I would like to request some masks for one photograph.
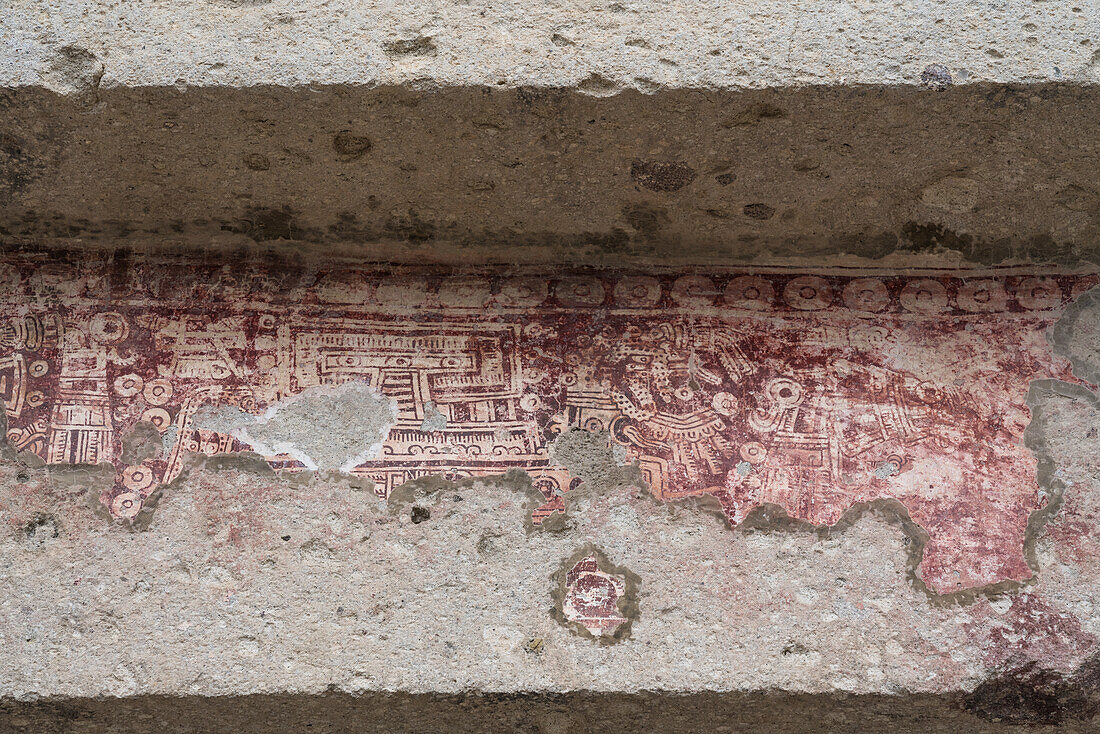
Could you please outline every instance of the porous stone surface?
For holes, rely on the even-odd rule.
[[[485,291],[467,274],[424,281],[386,273],[380,280],[346,268],[281,270],[282,285],[254,290],[248,262],[187,274],[195,265],[140,265],[130,254],[89,267],[31,254],[15,261],[21,300],[3,328],[8,445],[0,466],[0,643],[6,711],[27,725],[56,719],[49,698],[77,699],[75,721],[101,697],[129,697],[128,707],[156,719],[172,707],[155,696],[317,695],[335,690],[334,704],[354,710],[384,692],[401,692],[379,706],[456,716],[443,694],[494,693],[551,696],[577,690],[626,696],[615,706],[645,706],[646,696],[713,692],[745,722],[761,715],[745,694],[769,690],[812,696],[845,717],[934,710],[941,723],[1095,725],[1100,615],[1095,607],[1100,539],[1096,529],[1100,413],[1094,387],[1069,368],[1096,364],[1094,333],[1078,327],[1097,318],[1091,274],[1030,274],[938,275],[879,280],[827,273],[808,296],[806,275],[758,273],[720,297],[693,278],[631,274],[601,273],[598,302],[592,280],[560,273],[550,276],[554,302],[527,301],[529,339],[551,313],[563,323],[642,316],[629,309],[671,298],[648,330],[606,332],[613,355],[666,354],[625,383],[617,407],[601,404],[595,382],[572,382],[609,357],[580,358],[568,333],[496,356],[491,335],[512,316],[477,299],[529,298],[540,292],[529,274],[492,276]],[[790,281],[766,318],[802,324],[801,349],[813,355],[813,323],[824,340],[864,332],[849,311],[867,310],[884,335],[844,354],[867,363],[905,354],[916,308],[941,308],[938,331],[983,334],[981,350],[941,345],[907,367],[920,372],[945,359],[961,390],[979,390],[1000,427],[983,439],[1020,459],[964,442],[938,458],[945,482],[897,501],[856,501],[812,456],[816,427],[793,420],[763,447],[744,445],[735,411],[749,410],[763,426],[794,380],[739,394],[708,392],[751,367],[751,357],[710,363],[703,328],[744,329],[762,317],[742,311],[768,280]],[[548,371],[566,388],[546,446],[519,462],[502,452],[483,467],[472,447],[511,446],[506,410],[492,431],[477,429],[483,390],[498,401],[504,363],[526,376],[554,348],[572,368]],[[266,383],[293,417],[279,431],[310,446],[349,423],[325,401],[341,394],[371,432],[389,426],[383,449],[350,472],[310,471],[291,455],[259,457],[228,435],[267,410]],[[928,567],[940,519],[979,529],[998,526],[1005,497],[1032,495],[1014,546],[1026,574],[1006,574],[998,546],[959,545],[968,587],[957,593]],[[782,466],[817,478],[810,493],[783,494],[744,517],[728,504],[746,477]],[[928,437],[910,435],[906,451],[860,480],[890,496],[924,466]],[[699,415],[728,416],[727,446],[665,403],[648,413],[631,403],[667,381]],[[877,404],[875,424],[888,438],[922,416],[909,393]],[[945,480],[976,468],[992,476],[1021,459],[1020,472],[984,489],[993,504]],[[691,476],[739,445],[726,487],[687,484]],[[298,366],[264,360],[267,333],[284,334]],[[804,366],[792,355],[786,367],[810,389],[837,365]],[[966,433],[969,419],[946,403],[939,409],[939,434]],[[246,319],[223,310],[220,293],[251,293],[234,308],[263,308]],[[564,731],[598,719],[581,695]],[[174,293],[132,312],[148,285],[161,282]],[[535,382],[523,378],[514,399],[534,416],[548,404],[523,397]],[[771,720],[788,726],[800,704],[785,699]],[[1017,361],[996,361],[990,323]],[[843,463],[858,455],[858,435],[844,429]],[[642,349],[644,334],[692,355]],[[600,429],[591,419],[617,410],[628,419]],[[112,435],[136,417],[144,428],[132,438]],[[852,428],[862,420],[858,409],[829,419]],[[446,423],[415,413],[428,397]],[[410,392],[396,376],[408,373],[425,382]],[[81,463],[92,449],[117,466]],[[850,296],[825,302],[822,282]],[[149,328],[160,334],[142,349],[134,347]],[[835,391],[809,406],[841,405]],[[125,467],[114,451],[147,459]],[[992,373],[1017,379],[991,389]],[[667,475],[653,466],[669,450]],[[466,342],[463,321],[479,325]],[[139,503],[137,517],[118,498]],[[116,714],[90,714],[92,725]]]
[[[341,248],[371,260],[466,262],[563,261],[720,263],[797,255],[848,254],[879,257],[893,252],[945,248],[982,262],[1012,260],[1100,261],[1100,196],[1093,175],[1100,159],[1100,13],[1093,3],[996,2],[974,9],[949,2],[693,3],[687,9],[654,0],[601,3],[491,3],[233,2],[229,1],[48,3],[17,0],[0,22],[0,235],[125,242],[130,247],[223,249],[282,239],[311,251]]]
[[[1091,3],[1039,3],[1017,0],[983,4],[980,11],[944,0],[833,2],[702,2],[683,7],[653,0],[580,4],[556,0],[532,6],[521,2],[416,2],[179,0],[169,3],[97,1],[89,3],[12,0],[0,22],[0,34],[8,40],[0,51],[0,76],[7,86],[45,85],[63,92],[86,86],[295,86],[337,84],[495,85],[574,87],[594,95],[610,94],[625,86],[648,92],[661,87],[723,88],[831,84],[935,84],[976,82],[1097,81],[1100,17]]]

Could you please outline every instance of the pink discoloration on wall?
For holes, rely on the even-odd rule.
[[[1055,607],[1035,592],[1014,597],[1004,614],[996,614],[990,603],[981,604],[969,613],[974,619],[966,624],[968,633],[978,638],[984,657],[983,663],[992,668],[1011,668],[1037,659],[1052,667],[1062,670],[1071,670],[1078,666],[1096,649],[1096,638],[1083,628],[1078,618]]]
[[[337,269],[309,273],[136,262],[121,270],[105,262],[77,269],[26,259],[1,264],[0,380],[11,443],[54,463],[113,463],[118,479],[102,500],[117,517],[133,516],[156,488],[178,476],[186,452],[219,453],[248,449],[238,439],[196,427],[195,414],[203,405],[234,406],[253,414],[315,386],[362,380],[397,402],[398,416],[379,457],[354,470],[373,479],[380,494],[426,474],[485,475],[516,467],[531,471],[549,501],[535,521],[557,508],[572,479],[548,460],[547,443],[572,426],[608,432],[639,465],[657,499],[712,493],[735,524],[766,502],[817,525],[834,524],[854,503],[897,498],[930,536],[919,573],[932,590],[943,593],[1030,576],[1022,548],[1028,515],[1040,507],[1034,460],[1021,441],[1029,416],[1024,400],[1030,379],[1073,378],[1066,363],[1053,356],[1043,334],[1071,298],[1096,283],[1096,277],[997,269],[974,273],[927,271],[903,275],[855,269],[802,273],[775,268],[710,276],[580,274],[509,276]],[[164,457],[128,467],[120,461],[122,436],[139,420],[152,422],[172,444]],[[445,429],[424,430],[429,403],[447,419]],[[288,456],[270,456],[275,468],[302,468]]]

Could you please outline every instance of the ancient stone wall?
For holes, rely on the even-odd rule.
[[[0,14],[0,731],[24,732],[677,731],[1094,731],[1100,723],[1100,236],[1099,12],[1094,4],[893,2],[608,3],[61,2],[11,1]]]

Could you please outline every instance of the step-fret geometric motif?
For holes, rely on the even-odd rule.
[[[1067,363],[1053,354],[1044,334],[1071,300],[1098,283],[1096,275],[995,267],[980,271],[758,268],[709,275],[598,272],[505,274],[335,267],[324,269],[211,264],[131,256],[123,269],[106,257],[64,267],[42,255],[10,255],[0,265],[0,382],[9,442],[52,463],[111,463],[116,469],[116,485],[101,498],[114,516],[133,517],[153,492],[179,475],[188,452],[220,453],[250,449],[238,437],[212,432],[194,423],[202,406],[234,406],[253,414],[312,388],[356,380],[393,399],[398,413],[379,455],[356,468],[384,496],[406,481],[425,475],[472,476],[519,468],[530,472],[548,499],[535,521],[555,510],[576,480],[549,461],[547,446],[559,432],[575,428],[607,432],[640,467],[653,495],[663,501],[704,493],[716,497],[733,525],[767,503],[813,525],[833,525],[855,504],[896,498],[929,536],[919,574],[931,590],[946,593],[1031,576],[1022,550],[1027,518],[1045,503],[1036,482],[1036,461],[1023,442],[1028,381],[1051,377],[1075,381]],[[152,423],[171,444],[163,456],[133,466],[122,463],[122,439],[140,420]],[[303,466],[289,456],[269,456],[276,468],[299,471]]]

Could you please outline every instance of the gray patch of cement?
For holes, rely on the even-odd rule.
[[[877,477],[881,479],[886,479],[898,473],[899,469],[898,465],[893,462],[884,462],[876,468],[873,473]]]
[[[164,438],[152,423],[145,421],[140,421],[122,438],[122,446],[121,461],[125,464],[131,465],[140,463],[146,460],[155,459],[171,449],[164,446]]]
[[[601,487],[633,486],[645,486],[636,464],[626,464],[626,448],[613,442],[608,432],[590,432],[579,428],[561,433],[547,448],[551,463],[564,467],[572,476],[581,479],[584,483]]]
[[[1095,385],[1100,383],[1100,287],[1095,287],[1085,293],[1069,306],[1051,330],[1049,337],[1056,354],[1064,357],[1070,361],[1075,375]]]
[[[447,426],[447,419],[445,415],[438,410],[434,403],[429,401],[425,405],[425,415],[421,425],[421,431],[428,432],[433,432],[445,430]]]
[[[443,502],[463,502],[463,493],[475,486],[484,488],[509,489],[523,497],[524,529],[529,534],[542,529],[552,531],[561,529],[558,524],[553,523],[548,526],[546,520],[540,525],[534,525],[532,518],[534,510],[545,502],[545,496],[533,485],[531,476],[527,472],[517,469],[510,469],[498,475],[479,477],[463,477],[455,481],[439,475],[424,476],[404,483],[390,492],[386,502],[390,515],[406,515],[416,524],[432,517],[434,507]],[[487,542],[491,547],[491,537]]]
[[[1025,444],[1038,459],[1037,475],[1040,496],[1048,501],[1047,506],[1032,515],[1032,520],[1042,519],[1043,523],[1059,509],[1063,498],[1065,485],[1057,470],[1055,459],[1050,450],[1047,439],[1048,425],[1052,415],[1057,414],[1051,404],[1058,399],[1079,400],[1095,407],[1100,407],[1100,397],[1086,387],[1058,380],[1036,380],[1031,383],[1026,401],[1033,417],[1024,434]],[[1032,522],[1029,522],[1029,547],[1033,546],[1032,529]],[[1096,430],[1097,426],[1083,427],[1087,436],[1089,427]]]
[[[199,409],[194,426],[231,435],[248,444],[258,453],[267,456],[287,454],[312,470],[349,472],[366,460],[376,457],[381,451],[382,443],[396,419],[397,409],[395,403],[365,383],[350,382],[339,385],[312,388],[273,405],[260,417],[229,407]]]

